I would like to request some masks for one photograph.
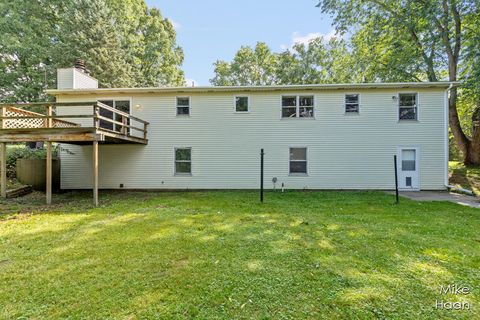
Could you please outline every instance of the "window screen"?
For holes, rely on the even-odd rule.
[[[307,148],[290,148],[290,174],[306,174],[307,172]]]
[[[404,94],[399,94],[399,119],[402,120],[417,120],[417,94],[415,93],[402,93]]]
[[[314,96],[282,96],[282,118],[310,118],[314,116]]]
[[[191,148],[176,148],[175,151],[175,174],[191,174]]]
[[[177,115],[189,115],[190,113],[190,98],[186,97],[177,97],[176,106],[177,111]]]
[[[357,94],[346,94],[345,97],[345,112],[348,113],[358,113],[359,111],[359,95]]]
[[[235,97],[235,111],[238,112],[248,112],[249,110],[249,98],[247,97]]]

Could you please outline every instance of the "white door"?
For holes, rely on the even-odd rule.
[[[404,190],[419,190],[419,174],[418,153],[418,149],[413,147],[400,147],[398,153],[398,179],[399,179],[398,183],[399,189]]]

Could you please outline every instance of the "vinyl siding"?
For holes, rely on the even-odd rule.
[[[191,93],[190,98],[190,116],[176,116],[176,102],[174,94],[141,94],[110,97],[117,99],[132,98],[131,114],[149,121],[148,145],[100,145],[99,158],[100,188],[118,188],[121,183],[125,188],[180,189],[202,189],[215,188],[224,189],[257,188],[259,183],[259,153],[261,148],[265,148],[265,188],[273,188],[272,177],[278,177],[277,188],[284,182],[287,189],[392,189],[394,185],[393,156],[397,151],[397,146],[415,146],[419,148],[419,173],[421,189],[444,189],[446,154],[445,150],[444,91],[440,89],[419,89],[419,121],[398,122],[398,103],[391,98],[401,92],[412,92],[392,89],[370,89],[355,91],[361,95],[359,115],[344,113],[344,91],[330,90],[299,92],[268,92],[250,93],[250,113],[235,113],[233,104],[236,93]],[[64,144],[63,148],[73,153],[61,152],[61,188],[70,189],[91,188],[91,146],[77,146]],[[281,95],[315,94],[315,119],[281,119]],[[289,176],[289,147],[308,147],[308,176]],[[192,147],[192,176],[174,176],[174,147]],[[57,101],[91,101],[101,97],[64,95],[57,97]]]
[[[58,69],[57,72],[57,88],[60,89],[72,89],[73,87],[73,69]]]
[[[74,74],[75,72],[74,79],[74,89],[83,89],[98,88],[98,80],[95,79],[86,74],[82,73],[82,72],[75,69],[73,69]]]
[[[95,79],[79,71],[74,68],[67,68],[63,69],[57,69],[57,89],[91,89],[98,88],[98,81]]]

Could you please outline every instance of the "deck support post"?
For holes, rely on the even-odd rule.
[[[47,143],[46,141],[46,202],[49,206],[50,205],[52,201],[52,142],[48,141]]]
[[[93,141],[93,148],[92,152],[93,158],[93,202],[95,206],[98,206],[98,188],[99,184],[98,175],[98,141]]]
[[[2,198],[6,198],[6,185],[7,181],[6,168],[6,157],[7,159],[6,152],[6,143],[2,142],[0,146],[0,155],[1,159],[0,171],[1,179],[0,177],[1,183],[1,189],[0,193]]]

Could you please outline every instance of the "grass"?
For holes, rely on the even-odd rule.
[[[402,198],[400,205],[394,205],[394,196],[378,192],[308,192],[266,193],[266,203],[259,205],[257,193],[246,191],[156,193],[125,192],[101,192],[102,207],[92,209],[90,192],[73,192],[55,196],[56,204],[50,208],[43,205],[43,196],[36,194],[0,203],[0,274],[0,319],[86,318],[119,319],[410,319],[472,319],[480,317],[480,210],[443,202],[415,202]],[[433,308],[436,300],[470,302],[471,310],[440,310]],[[469,287],[473,292],[466,295],[440,295],[440,286],[452,283]]]
[[[475,194],[480,195],[480,167],[474,167],[472,166],[466,167],[463,163],[454,161],[449,161],[449,181],[452,185],[470,190],[472,190]]]

